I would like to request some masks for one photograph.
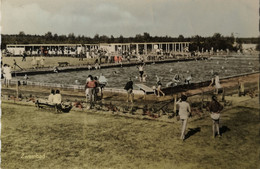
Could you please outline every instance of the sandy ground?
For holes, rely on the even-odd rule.
[[[234,103],[232,107],[226,107],[222,113],[221,122],[221,127],[222,137],[213,139],[211,128],[211,121],[208,115],[196,120],[189,119],[187,131],[187,139],[183,142],[179,139],[180,133],[180,123],[175,118],[173,123],[162,122],[153,120],[140,120],[132,118],[108,114],[104,112],[84,110],[85,111],[73,111],[63,114],[54,114],[52,110],[44,109],[38,109],[27,103],[8,101],[2,101],[2,133],[1,137],[2,147],[2,152],[1,156],[2,160],[1,167],[10,169],[17,168],[69,168],[110,169],[125,168],[170,169],[174,168],[195,169],[207,168],[210,169],[228,169],[233,168],[240,169],[250,169],[259,168],[259,135],[258,131],[259,127],[259,97],[251,98],[247,96],[243,97],[238,97],[234,95],[226,97]]]

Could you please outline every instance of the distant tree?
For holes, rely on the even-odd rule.
[[[45,34],[45,43],[50,43],[52,41],[53,37],[52,33],[49,31]]]
[[[57,43],[59,38],[57,34],[56,33],[53,35],[53,39],[55,43]]]
[[[200,50],[203,46],[201,45],[204,43],[202,37],[198,35],[197,35],[193,37],[192,38],[191,42],[192,42],[189,50],[192,51]],[[180,39],[182,38],[177,38]]]
[[[109,43],[109,37],[105,35],[101,35],[103,36],[100,36],[100,42],[105,43]]]
[[[68,38],[76,39],[75,38],[75,37],[74,33],[69,33]]]
[[[118,39],[119,44],[120,43],[124,43],[124,39],[123,35],[120,35]]]
[[[145,32],[144,31],[143,38],[145,42],[149,42],[151,38],[149,33]]]
[[[135,42],[143,42],[143,40],[144,40],[142,35],[140,34],[136,34],[135,38]]]
[[[184,37],[183,35],[179,35],[178,37],[178,41],[183,42],[185,38]]]
[[[20,31],[19,34],[19,36],[24,36],[25,35],[24,31]]]
[[[69,33],[68,38],[68,42],[71,43],[77,43],[75,41],[76,37],[75,37],[74,33]]]
[[[113,35],[110,36],[110,41],[109,39],[110,43],[114,43],[115,41],[115,39]]]
[[[67,36],[65,35],[60,35],[59,38],[59,42],[63,42],[67,40]]]
[[[99,34],[95,34],[95,35],[93,39],[94,43],[98,43],[100,39]]]
[[[50,31],[46,33],[45,36],[45,37],[52,38],[53,37],[51,32]]]

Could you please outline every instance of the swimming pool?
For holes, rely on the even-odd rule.
[[[220,78],[231,76],[243,73],[249,73],[259,71],[259,61],[258,56],[252,56],[243,55],[239,56],[220,57],[209,60],[188,61],[184,62],[178,62],[155,64],[149,64],[145,65],[144,70],[145,74],[147,74],[147,78],[145,84],[150,87],[155,86],[156,84],[156,75],[159,77],[164,87],[166,86],[166,83],[170,82],[176,73],[179,73],[183,80],[191,74],[192,78],[191,83],[195,82],[206,81],[211,79],[214,72],[218,72]],[[131,67],[121,67],[92,70],[65,72],[45,74],[33,75],[29,76],[29,81],[45,83],[72,84],[70,85],[84,85],[89,74],[90,75],[94,76],[98,76],[102,73],[108,80],[108,84],[107,87],[116,88],[123,88],[130,76],[135,83],[139,83],[139,72],[136,66]],[[18,79],[22,81],[23,77],[16,77]]]

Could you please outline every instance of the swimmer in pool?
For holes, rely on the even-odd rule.
[[[144,67],[145,63],[141,64],[138,66],[137,67],[139,71],[139,79],[141,83],[143,79],[144,70]]]

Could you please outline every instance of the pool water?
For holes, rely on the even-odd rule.
[[[183,62],[177,62],[157,64],[153,64],[145,65],[144,71],[147,76],[145,84],[150,87],[155,86],[157,80],[156,75],[159,77],[164,87],[166,86],[166,83],[170,82],[176,73],[180,74],[183,80],[190,75],[192,76],[191,83],[195,82],[206,81],[211,79],[214,72],[218,73],[220,78],[228,76],[231,76],[243,73],[249,73],[259,71],[259,61],[258,56],[249,56],[241,55],[243,56],[236,57],[214,58],[210,60],[189,61]],[[34,75],[30,76],[28,80],[35,82],[52,83],[78,85],[84,85],[89,74],[90,75],[94,76],[98,76],[102,73],[108,80],[108,84],[107,87],[120,88],[124,88],[124,86],[129,79],[130,76],[135,83],[139,83],[139,72],[136,66],[130,67],[122,67],[93,70],[76,71]],[[24,77],[15,77],[22,80]]]

